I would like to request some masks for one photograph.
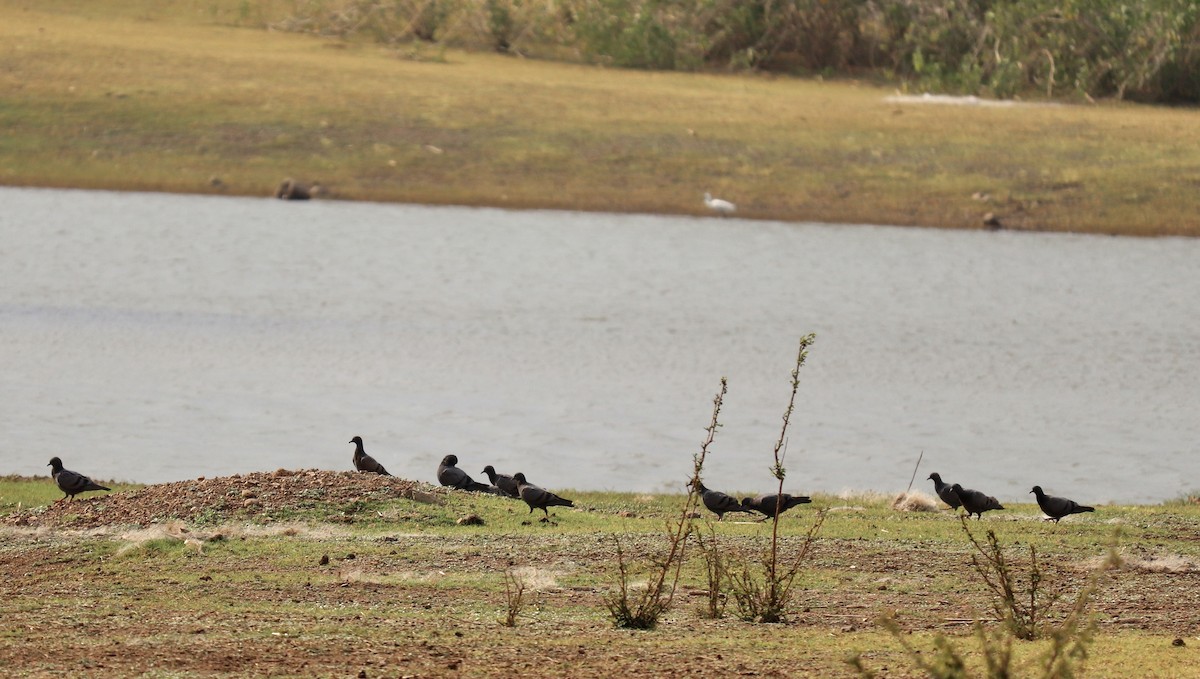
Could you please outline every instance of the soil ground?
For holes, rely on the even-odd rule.
[[[881,539],[819,537],[800,575],[793,611],[782,625],[739,621],[730,604],[722,620],[703,617],[706,590],[690,576],[656,631],[635,632],[614,628],[606,610],[616,560],[612,535],[563,532],[588,509],[566,510],[544,522],[526,517],[517,531],[467,525],[433,530],[415,517],[443,510],[452,493],[415,482],[369,475],[309,470],[179,482],[18,511],[2,518],[0,556],[0,669],[17,676],[487,676],[506,677],[713,676],[854,676],[844,659],[855,652],[883,676],[920,676],[892,638],[877,625],[881,612],[892,611],[918,645],[943,632],[969,651],[971,619],[993,617],[987,597],[971,573],[970,543],[948,547],[939,540],[889,539],[881,526]],[[1103,578],[1093,603],[1099,630],[1089,675],[1122,676],[1126,643],[1137,640],[1136,663],[1155,657],[1142,676],[1197,676],[1200,645],[1200,565],[1189,555],[1169,555],[1142,541],[1126,551],[1122,566]],[[1083,549],[1041,556],[1048,576],[1069,601],[1100,563]],[[649,559],[663,539],[641,527],[619,536],[627,559]],[[505,572],[520,578],[527,590],[514,627],[502,625],[509,600],[503,585]],[[747,546],[748,537],[721,537],[730,551]],[[831,511],[825,531],[838,535],[841,516]],[[784,540],[784,552],[798,549],[804,538],[793,535]],[[1180,526],[1176,533],[1197,541],[1194,526]],[[951,521],[932,513],[919,521]]]

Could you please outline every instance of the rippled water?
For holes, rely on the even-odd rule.
[[[921,480],[931,471],[1001,497],[1028,501],[1032,484],[1091,503],[1161,501],[1200,487],[1200,420],[1196,398],[1200,379],[1200,241],[952,231],[704,219],[72,191],[0,189],[0,433],[0,473],[44,474],[49,456],[96,477],[155,482],[285,467],[349,468],[354,434],[396,475],[432,481],[438,458],[453,451],[472,474],[488,463],[556,489],[680,490],[699,448],[722,375],[730,386],[705,478],[713,488],[750,491],[774,486],[768,471],[800,335],[818,334],[801,382],[786,461],[789,491],[903,490],[922,451]]]

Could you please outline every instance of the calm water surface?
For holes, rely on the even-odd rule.
[[[1200,313],[1200,241],[970,232],[703,219],[45,190],[0,189],[0,473],[45,474],[51,455],[95,477],[154,482],[281,468],[349,469],[354,434],[396,475],[431,481],[440,456],[453,452],[472,474],[491,464],[556,489],[681,490],[703,437],[722,375],[730,387],[705,476],[711,487],[747,491],[773,487],[768,468],[800,335],[818,335],[804,370],[786,460],[789,491],[903,490],[922,451],[921,480],[932,471],[1006,499],[1028,501],[1032,484],[1088,502],[1154,502],[1200,488]]]

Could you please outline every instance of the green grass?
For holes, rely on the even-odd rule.
[[[0,516],[11,513],[19,509],[44,506],[63,498],[64,494],[58,488],[48,473],[44,478],[33,479],[26,477],[0,476]],[[145,486],[143,484],[97,480],[100,484],[112,488],[113,492],[122,492],[134,490]],[[83,493],[76,498],[82,499],[103,493]]]
[[[1194,111],[1131,105],[977,107],[902,105],[883,100],[892,91],[875,85],[752,76],[636,72],[446,50],[424,60],[404,50],[266,31],[258,27],[289,12],[289,3],[67,1],[23,2],[0,0],[0,126],[0,184],[266,195],[285,177],[320,182],[339,198],[444,204],[701,214],[704,190],[738,202],[740,215],[752,218],[979,228],[984,214],[992,211],[1010,228],[1147,235],[1200,233],[1191,197],[1200,181],[1200,160],[1190,150],[1200,142]]]

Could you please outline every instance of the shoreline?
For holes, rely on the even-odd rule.
[[[1200,220],[1192,207],[1200,160],[1185,151],[1200,145],[1197,111],[1125,104],[1030,106],[942,105],[891,99],[895,91],[875,84],[719,74],[631,71],[447,50],[431,60],[411,59],[381,46],[213,24],[173,5],[141,19],[103,3],[82,14],[67,9],[0,8],[0,38],[13,45],[11,69],[21,77],[0,85],[0,96],[9,101],[10,145],[0,145],[0,183],[12,186],[270,196],[285,178],[326,187],[337,199],[433,205],[699,216],[713,214],[701,201],[705,192],[736,204],[738,217],[756,220],[1142,236],[1200,236]],[[270,77],[281,71],[304,77]]]

